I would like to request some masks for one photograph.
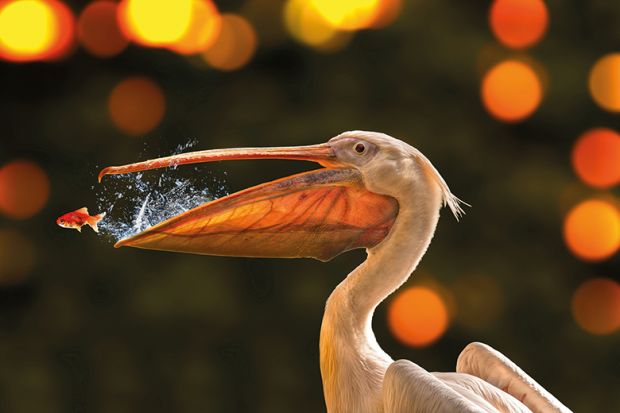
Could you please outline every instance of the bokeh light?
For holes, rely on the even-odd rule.
[[[71,10],[62,2],[55,0],[46,0],[52,9],[55,17],[56,28],[54,31],[54,36],[52,45],[46,57],[47,60],[58,60],[67,57],[74,49],[76,38],[76,27],[75,18]]]
[[[592,334],[603,335],[612,333],[616,331],[620,328],[620,284],[613,280],[604,278],[597,278],[586,281],[579,286],[574,293],[571,304],[572,313],[578,325],[584,330]]]
[[[193,6],[190,25],[183,36],[169,46],[174,51],[178,53],[188,55],[200,53],[210,48],[216,40],[219,34],[221,27],[221,18],[217,8],[211,0],[193,0]]]
[[[74,37],[74,17],[66,5],[56,0],[17,0],[0,3],[0,57],[9,60],[19,62],[38,60],[53,60],[63,57],[72,49]]]
[[[357,30],[370,27],[376,20],[378,15],[381,10],[381,0],[341,0],[337,1],[329,0],[311,0],[311,3],[325,21],[334,28],[341,30]]]
[[[373,19],[368,27],[375,29],[379,29],[387,26],[393,22],[398,16],[402,8],[402,0],[380,0],[374,15]]]
[[[123,0],[119,5],[118,17],[120,26],[125,35],[137,43],[148,46],[167,46],[179,41],[189,29],[192,17],[192,12],[194,8],[193,0]]]
[[[572,156],[572,163],[575,171],[582,181],[593,187],[602,188],[608,188],[620,183],[620,134],[610,129],[604,128],[597,128],[588,131],[581,136],[577,141],[573,149]]]
[[[490,114],[500,120],[507,122],[518,122],[530,116],[541,103],[543,91],[541,81],[536,72],[526,63],[514,60],[509,60],[500,63],[489,70],[484,77],[481,89],[481,96],[485,107]]]
[[[18,231],[10,229],[0,229],[0,285],[11,285],[19,282],[29,275],[35,265],[36,255],[35,249],[31,241]]]
[[[599,261],[608,258],[615,253],[620,245],[620,215],[616,207],[607,201],[593,199],[582,202],[569,211],[564,222],[564,239],[571,252],[581,259],[591,261]]]
[[[603,57],[596,62],[591,71],[589,77],[589,89],[592,96],[596,103],[604,109],[613,112],[620,112],[620,53],[612,53]]]
[[[257,45],[257,37],[253,28],[247,20],[239,15],[231,14],[223,14],[221,18],[222,21],[221,28],[213,46],[203,53],[204,60],[213,67],[220,70],[229,71],[239,69],[249,62],[255,53]]]
[[[288,0],[285,6],[283,15],[285,26],[290,34],[298,41],[317,50],[325,52],[334,52],[343,49],[350,41],[354,31],[362,29],[373,28],[378,29],[386,26],[395,20],[401,9],[401,0],[350,0],[335,2],[328,0]]]
[[[164,115],[166,106],[165,97],[159,86],[152,80],[146,77],[137,76],[128,78],[124,80],[114,87],[109,97],[108,104],[108,108],[111,119],[118,129],[127,134],[135,136],[144,134],[155,128],[160,122]]]
[[[393,335],[404,344],[415,347],[421,347],[429,345],[439,339],[445,332],[449,323],[449,317],[447,307],[441,296],[433,290],[427,287],[411,287],[398,292],[390,302],[388,310],[388,325]]]
[[[47,175],[36,163],[26,160],[15,160],[4,165],[0,170],[0,212],[9,218],[18,219],[23,219],[30,218],[41,210],[44,206],[48,199],[50,191],[50,184]]]
[[[320,15],[313,2],[309,2],[305,0],[289,0],[284,9],[284,22],[286,27],[289,32],[297,41],[321,51],[331,52],[340,50],[346,46],[352,37],[351,32],[346,32],[336,29],[331,25]]]
[[[491,29],[498,40],[506,46],[519,49],[529,47],[536,43],[543,37],[548,25],[548,12],[545,3],[541,0],[495,0],[491,7],[489,17]]]
[[[78,38],[81,44],[87,51],[96,56],[104,58],[114,56],[122,52],[128,46],[128,40],[121,32],[117,20],[117,3],[111,0],[99,0],[91,3],[83,10],[79,17],[77,27],[77,32]]]
[[[23,0],[6,3],[0,11],[0,44],[6,57],[16,60],[27,60],[40,58],[46,54],[52,45],[55,27],[53,11],[45,2],[37,0]]]

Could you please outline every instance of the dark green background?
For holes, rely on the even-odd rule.
[[[528,53],[546,68],[549,84],[541,107],[528,121],[511,126],[491,119],[479,101],[480,52],[487,47],[509,57],[514,54],[497,45],[487,25],[488,2],[419,0],[407,2],[399,19],[385,30],[360,32],[346,50],[335,54],[320,54],[289,40],[260,48],[251,64],[231,74],[202,69],[171,53],[132,46],[116,58],[101,61],[80,50],[62,63],[0,64],[1,93],[0,112],[0,163],[24,157],[38,161],[51,177],[52,195],[43,212],[24,222],[0,218],[0,228],[18,229],[35,243],[38,263],[30,276],[18,285],[0,287],[0,412],[324,412],[318,357],[318,337],[323,308],[329,293],[365,255],[360,251],[345,254],[326,264],[309,260],[267,260],[205,257],[124,249],[118,250],[86,229],[82,234],[57,228],[53,219],[70,209],[95,204],[96,173],[100,167],[137,160],[147,143],[146,156],[161,156],[194,137],[200,148],[317,144],[343,131],[357,129],[382,131],[415,145],[432,160],[457,195],[473,205],[459,224],[444,210],[434,241],[420,268],[448,287],[460,275],[478,273],[494,277],[505,295],[502,316],[485,329],[472,330],[454,323],[440,341],[426,349],[410,349],[396,342],[386,328],[385,305],[379,307],[373,324],[380,344],[395,358],[409,358],[429,370],[453,370],[460,350],[470,341],[483,341],[504,352],[575,412],[620,412],[620,335],[592,336],[579,329],[570,313],[570,298],[576,286],[592,276],[620,277],[618,256],[597,265],[579,262],[565,249],[561,234],[563,215],[579,198],[598,194],[578,183],[570,167],[570,150],[578,135],[596,125],[620,129],[620,117],[598,109],[587,92],[587,74],[595,60],[620,46],[620,3],[614,0],[548,1],[551,22],[546,38]],[[143,138],[130,138],[116,131],[106,114],[106,99],[112,87],[127,75],[148,74],[162,86],[169,106],[162,125]],[[250,161],[203,168],[221,177],[225,171],[232,191],[313,166],[285,161]],[[219,2],[221,10],[242,11],[243,2]],[[70,5],[78,12],[87,2],[73,1]],[[273,15],[271,25],[280,24],[280,15]],[[573,197],[562,203],[569,186]]]

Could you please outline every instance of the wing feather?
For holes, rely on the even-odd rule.
[[[470,374],[476,376],[511,395],[522,403],[535,413],[570,413],[571,411],[514,363],[501,353],[486,344],[475,342],[468,345],[461,353],[457,361],[457,372]]]
[[[465,413],[494,413],[493,407],[483,399],[474,397],[474,401],[466,398],[421,367],[407,360],[397,360],[389,366],[384,377],[382,396],[384,404],[384,413],[452,413],[456,412]]]

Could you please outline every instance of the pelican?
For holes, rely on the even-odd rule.
[[[325,261],[351,249],[366,248],[368,258],[350,273],[335,289],[327,300],[320,333],[320,367],[326,404],[328,413],[499,412],[571,412],[566,407],[503,354],[482,343],[471,343],[461,352],[456,364],[456,372],[432,373],[408,360],[395,361],[379,347],[370,322],[377,306],[408,279],[425,253],[434,234],[442,206],[448,206],[457,219],[462,214],[461,203],[429,160],[418,150],[402,141],[381,133],[349,130],[322,144],[296,147],[228,149],[199,151],[103,169],[98,178],[111,174],[121,174],[192,163],[247,159],[294,159],[318,163],[322,168],[280,179],[244,190],[202,205],[118,242],[117,247],[123,246],[209,255],[294,258],[309,257]]]

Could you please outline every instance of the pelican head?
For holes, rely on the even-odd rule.
[[[328,142],[340,163],[348,167],[356,168],[363,177],[363,181],[367,189],[375,193],[390,196],[398,200],[402,197],[405,189],[410,189],[418,195],[427,188],[438,193],[443,203],[449,207],[457,219],[462,215],[463,211],[460,205],[462,201],[452,194],[444,180],[432,164],[419,150],[404,142],[383,133],[364,131],[347,131],[333,138]]]
[[[202,254],[257,257],[311,257],[326,261],[345,251],[357,248],[373,248],[386,237],[398,215],[400,202],[409,202],[402,195],[431,190],[458,217],[461,212],[458,198],[452,195],[446,184],[429,160],[416,149],[402,141],[381,133],[361,131],[351,131],[340,134],[323,144],[295,147],[223,149],[193,152],[126,165],[105,168],[100,173],[99,180],[110,174],[121,174],[179,165],[217,161],[251,159],[293,159],[317,162],[322,168],[280,179],[241,191],[202,205],[167,220],[131,237],[119,241],[116,246],[122,246]]]

